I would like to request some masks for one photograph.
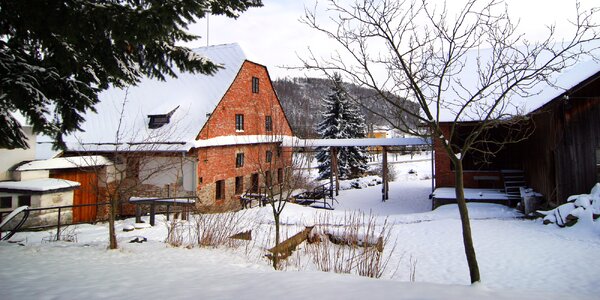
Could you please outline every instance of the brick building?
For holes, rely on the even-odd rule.
[[[111,177],[111,180],[130,180],[137,183],[130,196],[159,197],[197,196],[197,208],[207,211],[218,211],[240,208],[239,194],[267,183],[274,184],[282,180],[291,159],[291,150],[279,147],[281,140],[292,136],[292,132],[273,87],[266,67],[248,60],[237,43],[195,49],[199,59],[206,57],[222,66],[214,75],[191,74],[176,72],[177,78],[167,77],[165,81],[145,78],[138,85],[122,89],[111,89],[101,94],[96,113],[87,113],[82,131],[68,138],[66,156],[89,154],[101,154],[115,160],[115,170],[120,168],[125,171]]]

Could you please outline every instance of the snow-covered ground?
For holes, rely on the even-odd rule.
[[[269,245],[261,245],[272,232],[272,220],[269,207],[243,211],[240,218],[254,224],[253,241],[237,249],[221,248],[174,248],[164,243],[167,232],[166,221],[154,227],[125,232],[120,230],[134,220],[125,220],[118,223],[120,250],[107,251],[107,228],[105,224],[83,225],[70,229],[77,236],[77,242],[42,243],[49,232],[18,233],[12,240],[21,240],[24,245],[0,243],[0,299],[95,299],[119,297],[133,299],[277,299],[504,299],[597,299],[600,295],[600,261],[596,258],[600,250],[600,231],[597,226],[564,228],[542,225],[541,220],[531,221],[520,218],[520,213],[501,205],[473,203],[469,205],[474,240],[483,283],[471,286],[463,250],[459,216],[455,205],[442,206],[431,212],[430,189],[430,162],[416,156],[412,162],[394,164],[398,179],[390,184],[390,200],[381,203],[381,185],[340,191],[335,211],[319,210],[288,203],[282,217],[285,236],[299,232],[303,225],[314,225],[319,220],[328,220],[334,224],[355,211],[371,212],[377,225],[388,222],[391,240],[383,253],[390,256],[388,268],[380,280],[345,274],[323,273],[301,263],[286,267],[286,271],[274,271],[262,256]],[[147,243],[128,243],[137,236],[147,237]],[[307,248],[301,244],[296,256],[301,257]],[[410,269],[414,269],[414,282],[410,282]]]

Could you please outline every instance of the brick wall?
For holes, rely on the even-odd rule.
[[[434,142],[435,164],[435,187],[455,187],[455,173],[452,169],[452,163],[444,148],[439,140],[435,139]],[[499,171],[484,171],[464,170],[463,172],[464,188],[501,188],[502,187],[501,175]],[[445,136],[449,136],[450,124],[439,124]],[[480,178],[487,178],[489,177],[498,177],[498,180],[483,180]]]

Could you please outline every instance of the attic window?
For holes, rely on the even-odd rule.
[[[252,93],[259,93],[259,78],[255,77],[252,77]]]
[[[179,107],[179,105],[169,112],[165,114],[147,115],[150,119],[148,124],[148,128],[151,129],[156,129],[170,123],[170,118]]]

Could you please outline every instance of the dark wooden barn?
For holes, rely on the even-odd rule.
[[[553,99],[548,99],[544,105],[528,113],[528,127],[533,131],[527,139],[518,143],[505,146],[495,157],[486,159],[484,164],[475,156],[464,159],[465,188],[500,188],[508,190],[516,172],[523,182],[521,185],[530,187],[541,194],[551,207],[565,202],[569,195],[589,193],[593,185],[600,180],[600,71],[577,83]],[[454,187],[454,173],[449,159],[440,145],[436,145],[435,158],[435,173],[436,187]],[[469,130],[476,122],[465,122],[457,125],[458,129]],[[449,129],[452,123],[442,123],[442,128]],[[493,134],[500,135],[508,133],[499,129]]]
[[[543,194],[550,204],[555,205],[565,202],[569,195],[589,193],[593,185],[600,180],[600,72],[575,86],[530,114],[535,130],[530,138],[519,145],[521,156],[520,160],[529,185]]]

